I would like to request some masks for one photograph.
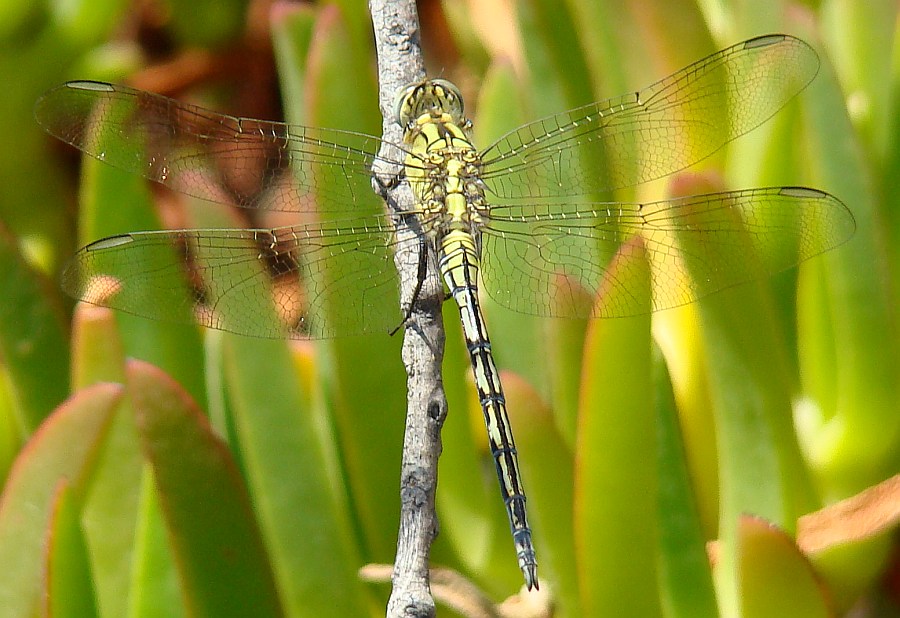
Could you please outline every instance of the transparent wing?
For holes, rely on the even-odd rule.
[[[561,216],[548,205],[495,206],[489,225],[484,229],[482,275],[486,291],[498,302],[514,310],[535,315],[602,318],[636,315],[683,305],[720,290],[779,272],[849,240],[855,229],[854,219],[844,204],[826,192],[800,187],[775,187],[711,194],[650,203],[583,203]],[[628,264],[628,260],[614,258],[635,257],[638,244],[650,268],[650,307],[646,303],[644,268],[606,268],[610,263]],[[598,297],[613,289],[607,300]]]
[[[148,92],[100,82],[77,81],[61,85],[42,96],[35,105],[35,118],[46,131],[89,155],[118,168],[135,173],[188,195],[247,208],[293,211],[357,212],[360,202],[378,205],[371,187],[371,167],[382,140],[369,135],[223,115]],[[278,187],[278,199],[269,199],[269,189]]]
[[[755,128],[778,111],[816,76],[819,64],[817,55],[804,41],[785,35],[770,35],[746,41],[713,54],[636,93],[564,112],[523,126],[507,134],[483,152],[483,178],[488,189],[498,197],[509,199],[596,195],[601,192],[634,185],[660,178],[699,162],[739,136]]]
[[[195,320],[208,327],[257,337],[278,338],[287,336],[321,338],[370,332],[387,332],[401,323],[396,270],[392,265],[391,224],[385,216],[371,216],[345,221],[256,230],[191,230],[130,233],[97,241],[80,250],[64,272],[63,288],[76,298],[158,320],[190,323]]]

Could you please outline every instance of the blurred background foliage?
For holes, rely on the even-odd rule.
[[[678,179],[684,187],[811,185],[839,196],[854,213],[859,229],[850,243],[773,280],[720,293],[708,301],[642,318],[586,322],[531,319],[486,302],[495,353],[505,377],[537,541],[543,594],[516,615],[536,615],[551,602],[558,616],[899,616],[900,571],[893,514],[859,524],[829,523],[829,541],[815,545],[804,533],[829,518],[802,518],[886,480],[900,470],[900,416],[897,305],[900,166],[897,2],[689,0],[427,0],[419,3],[429,73],[452,79],[463,89],[481,146],[526,120],[640,88],[718,49],[760,34],[787,31],[815,46],[823,63],[815,82],[773,120]],[[167,226],[267,225],[244,214],[162,193],[141,180],[88,160],[44,135],[32,120],[32,106],[41,92],[70,78],[125,82],[227,113],[378,133],[380,125],[370,24],[364,2],[1,0],[0,5],[0,104],[6,135],[0,154],[0,477],[0,616],[361,616],[383,614],[388,585],[361,582],[356,570],[366,563],[392,563],[397,529],[399,465],[406,395],[398,337],[374,336],[317,342],[257,340],[80,307],[61,294],[57,274],[77,246],[106,235]],[[521,585],[485,439],[455,309],[446,308],[445,384],[450,404],[437,494],[442,533],[432,551],[433,563],[453,567],[498,602]],[[856,513],[884,513],[900,502],[895,486],[856,498]],[[660,198],[680,189],[655,182],[637,195]],[[444,583],[435,590],[458,608],[465,593]]]

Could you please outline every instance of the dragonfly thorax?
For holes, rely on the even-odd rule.
[[[412,149],[406,160],[406,175],[416,196],[423,228],[433,236],[442,236],[452,229],[465,231],[474,235],[486,219],[488,210],[481,176],[481,158],[457,126],[438,123],[427,123],[411,129],[410,144]]]
[[[482,160],[470,139],[471,124],[463,115],[463,103],[459,92],[455,86],[445,80],[428,80],[408,87],[397,102],[397,119],[404,127],[404,144],[407,150],[405,173],[417,198],[417,205],[425,231],[434,238],[442,237],[453,229],[476,234],[488,214],[481,177]]]

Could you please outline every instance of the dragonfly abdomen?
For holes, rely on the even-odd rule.
[[[474,237],[465,230],[451,230],[441,240],[440,269],[445,282],[459,309],[467,348],[470,356],[479,400],[488,434],[489,446],[494,461],[502,495],[510,523],[519,565],[529,589],[538,587],[535,552],[533,546],[530,528],[527,521],[525,504],[526,500],[518,465],[516,449],[499,374],[493,359],[490,341],[478,300],[476,284],[479,264]]]

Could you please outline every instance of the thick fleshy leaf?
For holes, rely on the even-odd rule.
[[[0,583],[0,606],[9,617],[31,616],[38,609],[42,594],[43,547],[57,485],[60,479],[69,479],[75,492],[82,493],[91,477],[96,458],[123,395],[122,386],[106,383],[85,389],[73,396],[48,417],[19,455],[7,480],[0,501],[0,553],[4,558],[4,568]]]
[[[136,175],[121,171],[89,157],[85,157],[81,188],[80,233],[83,244],[108,236],[143,230],[159,229],[161,226],[153,206],[147,182]],[[203,360],[198,327],[194,326],[190,315],[172,316],[181,323],[164,323],[121,312],[116,314],[127,355],[145,360],[163,368],[179,381],[201,405],[205,403],[205,391],[202,374]],[[144,146],[135,140],[127,141],[113,135],[112,130],[99,126],[95,129],[106,148],[124,153],[138,152]],[[185,282],[173,273],[170,279],[170,289],[188,289]],[[147,303],[172,303],[170,295],[148,298]]]
[[[800,616],[812,618],[828,618],[835,615],[830,606],[826,592],[810,564],[787,534],[761,519],[747,516],[741,518],[738,528],[738,567],[740,587],[740,615],[744,618],[769,618],[775,616]]]
[[[120,407],[106,435],[92,479],[92,487],[82,508],[82,523],[89,554],[100,613],[104,615],[124,615],[128,610],[129,596],[121,594],[131,586],[133,563],[143,559],[140,553],[135,554],[135,531],[138,526],[139,498],[143,463],[132,408],[126,400]],[[102,381],[125,382],[125,354],[114,314],[112,310],[81,303],[77,305],[73,317],[72,340],[72,381],[76,388],[85,388]]]
[[[182,618],[189,615],[185,606],[184,583],[181,579],[174,559],[151,468],[147,465],[139,482],[140,506],[136,519],[137,525],[134,535],[134,559],[129,572],[129,585],[130,593],[127,606],[131,616],[143,618]]]
[[[580,46],[583,50],[593,83],[596,98],[609,98],[646,86],[683,66],[715,51],[699,6],[691,0],[676,0],[623,7],[616,1],[575,0],[570,3]]]
[[[654,340],[662,351],[677,402],[678,424],[690,478],[692,495],[701,522],[704,538],[714,538],[718,533],[719,497],[719,477],[717,443],[714,412],[710,400],[708,374],[697,308],[696,304],[656,314],[653,319]]]
[[[891,260],[885,251],[878,193],[874,171],[866,166],[867,157],[849,122],[842,91],[827,62],[808,90],[804,128],[808,131],[808,162],[819,186],[846,200],[856,218],[857,232],[853,240],[821,258],[821,269],[804,289],[810,298],[801,305],[799,351],[803,372],[814,372],[808,383],[819,388],[810,392],[801,425],[806,452],[828,498],[843,498],[882,479],[885,467],[895,465],[900,432],[898,363],[897,312],[889,285]],[[834,338],[833,364],[819,362],[815,355],[823,348],[815,342],[823,338]],[[831,385],[839,385],[839,392],[831,391]],[[892,204],[891,197],[885,196],[885,204]]]
[[[0,305],[0,355],[12,381],[17,405],[18,423],[26,438],[65,397],[68,390],[67,368],[68,354],[57,295],[51,292],[50,282],[26,264],[13,238],[0,229],[0,288],[3,292],[3,301]]]
[[[798,523],[797,543],[814,564],[819,575],[827,584],[840,611],[848,610],[862,591],[866,589],[889,561],[895,545],[891,537],[900,525],[900,473],[885,481],[863,491],[856,495],[801,517]]]
[[[700,335],[705,349],[710,398],[714,415],[718,458],[719,505],[719,535],[724,541],[724,560],[733,560],[734,535],[739,517],[746,512],[764,516],[789,530],[799,515],[814,507],[812,493],[791,423],[790,372],[786,338],[780,330],[770,288],[766,285],[758,249],[750,232],[739,226],[730,233],[723,233],[714,245],[706,245],[704,239],[677,234],[686,269],[697,280],[704,281],[704,255],[712,246],[726,256],[741,256],[740,263],[750,275],[745,279],[756,282],[725,290],[701,300],[697,306],[702,328]],[[722,569],[723,579],[718,581],[721,607],[724,613],[734,612],[738,595],[735,580],[726,576],[734,570]],[[704,178],[682,175],[676,188],[690,194]],[[693,213],[697,225],[709,225],[705,214]]]
[[[839,0],[823,4],[821,35],[828,45],[829,57],[832,61],[843,90],[848,96],[847,107],[861,140],[871,159],[881,161],[892,140],[897,145],[890,132],[896,125],[895,112],[891,105],[896,105],[896,21],[898,14],[897,4],[888,0],[879,0],[868,2],[855,2],[851,0]],[[894,79],[885,79],[893,71]]]
[[[659,491],[657,504],[659,523],[659,593],[666,618],[715,618],[719,615],[711,573],[705,549],[703,532],[685,450],[685,444],[668,370],[658,347],[654,356],[653,374],[655,407],[657,411],[657,452]]]
[[[803,127],[807,133],[807,163],[818,185],[845,199],[856,217],[857,233],[850,242],[825,257],[803,278],[799,300],[799,358],[806,395],[798,407],[796,417],[801,441],[826,502],[844,498],[876,483],[897,469],[897,454],[900,443],[900,417],[897,413],[900,340],[897,336],[896,285],[898,270],[895,204],[897,200],[896,115],[885,111],[886,101],[869,100],[889,86],[879,68],[895,47],[884,33],[894,28],[883,22],[895,19],[897,6],[878,2],[861,4],[830,2],[824,58],[834,53],[837,70],[826,60],[815,82],[809,87]],[[882,538],[825,552],[815,560],[833,586],[840,604],[846,605],[869,587],[884,562],[887,548]],[[861,33],[860,20],[879,23],[871,32]],[[886,147],[889,160],[878,164]],[[888,81],[896,88],[896,78]],[[807,29],[804,36],[815,36]]]
[[[656,539],[656,468],[651,359],[650,314],[631,318],[593,321],[589,327],[585,348],[582,391],[575,462],[575,545],[584,615],[614,615],[655,616],[661,612],[657,594]],[[645,282],[645,300],[649,308],[650,280],[648,267],[640,241],[624,245],[609,267],[608,277],[626,277]],[[615,295],[600,293],[597,302],[617,302]]]
[[[284,342],[229,336],[224,341],[224,367],[236,435],[255,508],[268,543],[272,563],[278,578],[286,611],[299,616],[320,616],[332,611],[342,615],[366,615],[366,597],[355,571],[363,564],[346,495],[346,483],[340,467],[330,420],[323,412],[321,402],[312,403],[312,396],[299,388],[300,378]]]
[[[362,337],[343,337],[319,344],[319,366],[340,442],[358,525],[364,535],[368,561],[389,562],[394,556],[399,496],[397,492],[404,411],[406,407],[405,378],[400,355],[401,337],[390,337],[385,333]],[[290,14],[285,14],[284,36],[298,36],[293,46],[281,47],[298,49],[309,39],[308,65],[298,67],[290,63],[298,54],[278,59],[281,79],[294,98],[284,101],[288,121],[318,126],[380,134],[381,120],[377,104],[377,93],[369,62],[364,55],[369,42],[356,39],[337,7],[329,6],[319,12],[310,38],[303,22],[298,31],[291,30]],[[370,196],[360,195],[354,214],[383,213],[382,201],[372,192]],[[362,277],[356,292],[361,303],[371,293]],[[387,310],[396,311],[398,327],[401,319],[398,295]],[[325,270],[323,277],[337,277],[340,273]],[[393,263],[385,263],[384,267],[393,270]],[[306,22],[301,12],[297,19]]]
[[[198,2],[184,3],[176,0],[164,2],[170,13],[169,26],[177,37],[191,46],[220,47],[236,39],[246,26],[249,1],[245,0],[206,0]]]
[[[211,432],[207,421],[182,389],[161,371],[145,363],[131,361],[127,369],[129,390],[133,403],[145,453],[151,464],[185,600],[189,613],[214,616],[231,615],[281,616],[281,609],[273,575],[243,481],[225,445]]]
[[[46,544],[45,601],[44,611],[55,618],[86,618],[99,615],[95,602],[89,561],[84,537],[80,525],[78,500],[67,482],[62,480],[57,487]]]
[[[591,102],[594,98],[590,88],[587,65],[577,46],[572,44],[577,38],[575,32],[576,24],[567,4],[546,0],[529,0],[518,4],[518,19],[524,45],[523,50],[536,87],[545,95],[535,101],[537,117]]]
[[[114,312],[107,308],[82,303],[77,305],[73,316],[72,339],[71,343],[72,357],[72,381],[75,388],[84,388],[96,383],[105,381],[124,382],[125,376],[124,366],[125,354],[122,341],[116,329],[116,322]]]
[[[735,556],[726,549],[733,546],[739,518],[746,513],[759,514],[790,530],[797,517],[812,506],[811,491],[790,421],[791,404],[786,377],[784,342],[775,331],[771,305],[758,286],[746,286],[721,293],[701,302],[702,334],[707,353],[711,402],[714,408],[719,461],[720,503],[720,538],[725,539],[726,561]],[[736,582],[726,579],[719,582],[723,612],[733,611],[733,604],[737,598]]]

